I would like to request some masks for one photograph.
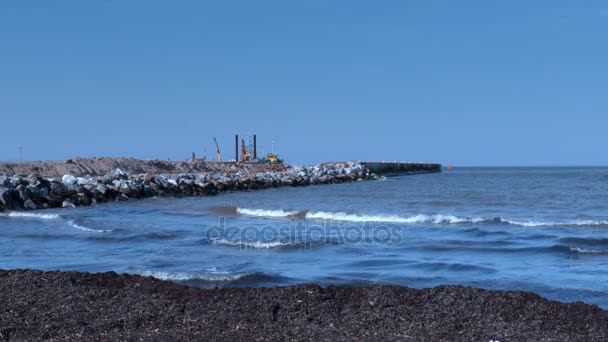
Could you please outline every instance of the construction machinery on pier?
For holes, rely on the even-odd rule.
[[[239,154],[239,136],[235,134],[235,159],[228,162],[247,163],[253,163],[257,164],[264,163],[283,163],[283,160],[279,158],[279,156],[274,150],[274,141],[272,152],[267,154],[265,157],[258,158],[257,151],[257,137],[255,134],[249,136],[249,145],[247,146],[244,138],[240,140],[241,150]],[[216,138],[213,138],[217,154],[217,161],[221,163],[223,162],[222,156],[220,150],[219,144]]]
[[[222,159],[220,151],[219,145],[216,138],[214,136],[214,140],[216,148],[218,161],[219,162],[221,163],[222,161]]]

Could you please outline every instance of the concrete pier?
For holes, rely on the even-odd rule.
[[[389,176],[407,175],[411,174],[430,173],[436,173],[441,172],[442,168],[441,164],[433,163],[423,163],[401,162],[361,162],[361,164],[374,173],[378,175]]]

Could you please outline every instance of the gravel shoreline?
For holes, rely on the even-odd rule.
[[[419,290],[398,286],[378,285],[353,287],[339,286],[324,288],[314,285],[267,288],[227,288],[215,290],[204,290],[146,277],[111,273],[47,272],[31,270],[0,271],[0,340],[218,340],[265,341],[270,340],[333,341],[337,340],[402,341],[599,341],[608,339],[608,313],[596,306],[578,302],[569,304],[546,300],[533,293],[514,291],[490,291],[459,286],[445,286]]]

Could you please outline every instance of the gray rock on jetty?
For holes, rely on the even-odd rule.
[[[311,167],[293,167],[278,171],[256,172],[234,168],[229,171],[214,171],[201,173],[159,174],[144,173],[140,174],[130,174],[117,168],[100,177],[78,177],[71,175],[64,175],[61,179],[47,178],[33,174],[26,177],[12,176],[0,177],[0,210],[31,210],[92,205],[97,203],[154,197],[169,196],[177,197],[214,195],[228,191],[252,190],[283,186],[302,186],[318,184],[330,184],[379,179],[380,178],[358,162],[339,162],[335,163],[324,163]]]

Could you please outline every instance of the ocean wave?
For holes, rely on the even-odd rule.
[[[539,227],[562,226],[604,226],[608,225],[608,220],[583,220],[561,221],[544,221],[522,220],[515,220],[503,218],[500,218],[500,222],[512,225],[522,226],[529,227]]]
[[[301,212],[297,211],[281,210],[282,209],[276,210],[255,209],[243,208],[238,207],[235,211],[239,214],[249,216],[263,217],[272,218],[277,218],[293,216],[297,215]]]
[[[581,254],[591,254],[604,255],[608,255],[608,249],[599,249],[585,248],[575,247],[571,247],[570,250],[572,253]]]
[[[212,243],[217,245],[232,246],[244,248],[267,249],[278,248],[282,248],[295,246],[295,244],[290,242],[272,241],[266,241],[268,242],[260,241],[235,241],[224,239],[216,239],[211,241]]]
[[[150,276],[161,280],[174,281],[183,281],[194,280],[214,282],[233,281],[241,279],[244,277],[254,274],[254,273],[231,274],[227,273],[212,273],[190,272],[155,272],[147,271],[140,274],[146,276]]]
[[[408,223],[412,224],[417,223],[448,224],[471,223],[481,223],[489,220],[482,218],[462,218],[450,215],[426,215],[422,214],[406,217],[392,215],[374,214],[376,215],[356,214],[342,212],[308,211],[284,210],[280,209],[276,210],[258,209],[237,208],[237,213],[243,215],[272,218],[299,217],[304,219],[352,222],[404,223]],[[495,219],[490,220],[495,222]]]
[[[76,229],[84,231],[101,233],[104,232],[110,232],[113,230],[103,230],[95,229],[84,226],[78,224],[72,220],[69,220],[68,223],[69,226]]]
[[[409,267],[415,267],[425,269],[432,271],[440,271],[463,272],[470,272],[493,273],[497,271],[492,268],[480,265],[469,264],[461,263],[437,262],[420,262]]]
[[[9,212],[7,213],[0,213],[0,217],[17,218],[33,219],[42,220],[58,220],[63,218],[57,214],[44,213],[26,212]],[[71,227],[79,230],[93,232],[109,232],[112,230],[102,230],[90,228],[77,223],[73,220],[68,220],[67,224]]]
[[[511,248],[501,249],[495,249],[496,252],[523,253],[554,253],[563,255],[580,254],[601,254],[608,255],[608,249],[599,249],[585,248],[565,245],[561,244],[556,245],[537,247]]]
[[[461,218],[449,215],[427,215],[421,214],[408,217],[405,217],[393,215],[372,215],[352,214],[341,212],[309,212],[305,214],[305,218],[310,219],[315,219],[352,222],[373,222],[396,223],[421,223],[444,224],[473,223],[478,223],[486,220],[482,218]]]
[[[482,224],[486,223],[503,224],[507,224],[516,226],[531,227],[570,226],[608,226],[608,220],[593,220],[589,219],[581,220],[559,221],[544,221],[506,218],[500,217],[460,217],[452,215],[436,214],[431,215],[423,214],[418,214],[410,216],[404,216],[385,214],[363,214],[342,212],[314,211],[303,210],[299,211],[277,209],[279,210],[257,209],[237,208],[236,212],[243,215],[272,218],[281,218],[294,217],[313,220],[321,220],[364,223],[368,222],[383,223],[410,224]]]
[[[61,219],[60,215],[56,214],[47,214],[28,212],[9,212],[7,213],[1,213],[0,215],[1,217],[18,218],[28,218],[46,220],[50,220]]]
[[[476,228],[471,228],[464,230],[464,232],[477,236],[481,237],[490,236],[508,236],[512,234],[512,233],[502,230],[498,231],[494,231],[486,230],[475,227]]]
[[[567,238],[561,238],[559,241],[566,244],[591,245],[594,246],[604,246],[608,247],[608,238],[604,238],[584,237],[565,237]]]
[[[113,234],[109,235],[92,235],[87,238],[90,240],[96,242],[106,242],[110,243],[119,242],[146,242],[150,240],[172,240],[176,239],[181,235],[177,232],[150,232],[152,233],[135,234],[124,236],[117,235]],[[118,230],[111,230],[112,232],[116,232]]]
[[[153,277],[157,279],[168,281],[172,281],[204,288],[208,288],[228,286],[242,286],[271,285],[285,284],[289,282],[289,278],[277,275],[273,275],[260,272],[247,272],[237,273],[210,271],[206,272],[173,272],[151,271],[146,271],[142,272],[138,272],[140,275]]]

